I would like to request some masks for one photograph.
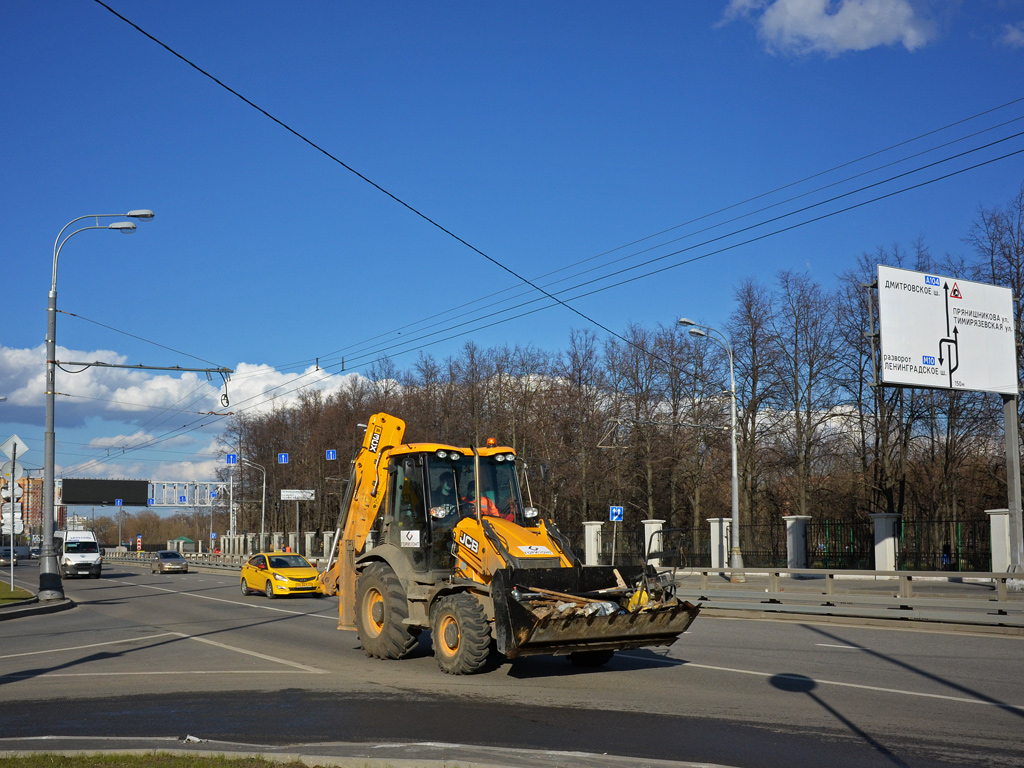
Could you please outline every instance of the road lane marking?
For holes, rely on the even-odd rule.
[[[834,644],[817,643],[816,646],[830,648],[842,649],[857,650],[864,651],[866,649],[853,646]]]
[[[303,671],[313,673],[326,674],[325,670],[305,665],[299,663],[257,652],[248,650],[218,642],[210,639],[173,631],[171,634],[211,645],[223,649],[251,656],[281,664],[294,667]]]
[[[298,611],[294,611],[266,605],[261,605],[198,594],[146,584],[131,582],[118,582],[122,584],[147,588],[168,593],[227,603],[235,605],[242,605],[259,609],[280,612],[293,615],[318,618],[336,621],[338,617],[316,613],[310,613]]]
[[[813,678],[800,675],[782,674],[702,664],[681,660],[658,659],[662,663],[687,668],[691,667],[701,669],[760,677],[790,679],[805,682],[809,681],[818,685],[848,688],[914,697],[935,699],[952,702],[992,706],[1006,709],[1024,711],[1024,706],[980,699],[928,693]],[[621,653],[625,657],[642,661],[652,661],[650,657]]]
[[[172,671],[112,672],[53,673],[33,674],[6,674],[0,675],[0,679],[13,680],[36,679],[44,678],[97,677],[144,676],[147,677],[157,676],[218,675],[224,674],[235,675],[260,675],[317,674],[300,670],[219,670],[197,671]]]
[[[82,650],[92,648],[159,638],[179,634],[175,632],[166,632],[157,634],[105,642],[68,647],[10,654],[0,656],[0,660],[35,655],[74,651]]]

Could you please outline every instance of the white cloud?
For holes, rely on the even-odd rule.
[[[1003,27],[1003,33],[1000,38],[1000,42],[1011,47],[1018,48],[1024,48],[1024,21],[1016,24],[1008,24]]]
[[[192,371],[178,374],[119,368],[64,366],[75,373],[57,369],[56,428],[59,452],[57,471],[106,477],[155,478],[170,480],[211,480],[223,465],[222,450],[215,439],[228,423],[222,419],[202,416],[211,413],[259,413],[296,403],[301,389],[316,389],[327,395],[357,385],[364,379],[357,373],[331,374],[314,366],[299,373],[282,372],[265,365],[239,363],[227,386],[229,405],[224,407],[219,399],[225,388],[219,376],[210,381]],[[41,445],[45,406],[45,344],[31,349],[0,348],[0,394],[8,396],[0,411],[0,419]],[[72,350],[58,346],[57,357],[63,361],[99,361],[122,364],[126,357],[109,350]],[[88,432],[85,444],[68,441],[68,431]],[[143,445],[144,451],[132,450]]]
[[[916,12],[911,0],[730,0],[725,15],[726,21],[741,17],[751,19],[757,26],[759,35],[770,51],[781,53],[821,53],[836,55],[848,51],[861,51],[880,46],[902,45],[909,51],[917,50],[932,40],[935,33],[933,24]]]

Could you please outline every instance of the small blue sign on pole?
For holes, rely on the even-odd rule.
[[[623,506],[610,506],[609,520],[612,522],[619,522],[623,521]]]
[[[149,506],[153,506],[155,502],[155,498],[148,498],[147,501],[147,505]]]
[[[278,464],[288,464],[288,453],[278,453]]]
[[[179,495],[178,499],[178,503],[181,504],[185,504],[187,501],[187,497],[184,495]]]
[[[115,499],[115,506],[122,506],[122,499]]]
[[[212,489],[209,493],[210,498],[212,499],[216,499],[217,497],[217,491],[213,490]]]
[[[336,450],[330,449],[326,451],[326,460],[332,461],[337,459]]]
[[[226,455],[226,464],[230,466],[231,465],[237,465],[238,459],[237,454],[230,453]]]

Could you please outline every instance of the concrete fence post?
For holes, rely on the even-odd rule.
[[[660,519],[649,519],[642,521],[644,528],[644,542],[643,544],[645,557],[649,555],[651,551],[658,552],[664,550],[662,532],[665,521]],[[655,558],[649,562],[655,567],[661,567],[661,558]]]
[[[593,521],[589,522],[584,522],[584,564],[588,566],[594,566],[599,565],[602,546],[602,529],[603,523],[599,521]]]
[[[808,567],[807,523],[812,516],[798,515],[782,516],[786,524],[787,560],[787,569],[803,569]]]
[[[877,513],[869,515],[873,522],[874,536],[875,570],[882,571],[896,571],[897,539],[897,525],[902,516],[895,513]]]

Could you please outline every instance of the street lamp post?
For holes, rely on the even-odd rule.
[[[59,233],[54,244],[51,286],[48,297],[48,320],[46,340],[46,393],[44,454],[43,503],[43,528],[39,570],[40,588],[37,596],[40,601],[64,599],[64,594],[58,564],[53,545],[54,519],[55,447],[54,422],[55,397],[56,331],[57,266],[61,247],[73,236],[86,230],[105,229],[129,234],[137,228],[134,222],[119,221],[104,226],[99,223],[100,218],[130,218],[142,220],[150,220],[155,216],[151,210],[133,210],[125,214],[106,214],[83,216],[68,222]],[[96,224],[79,228],[65,235],[69,227],[85,219],[94,219]]]
[[[730,371],[731,435],[731,546],[729,565],[732,570],[729,580],[734,583],[746,583],[745,575],[741,572],[744,567],[740,542],[737,443],[737,398],[734,371],[734,359],[731,345],[726,337],[719,331],[708,326],[702,326],[686,318],[680,318],[678,324],[688,328],[688,332],[694,336],[706,338],[719,344],[727,352]]]
[[[265,518],[266,496],[266,471],[264,467],[241,456],[239,460],[245,464],[260,470],[263,476],[263,489],[262,500],[261,523],[260,540],[258,549],[261,550],[265,547],[264,539],[265,533]]]

